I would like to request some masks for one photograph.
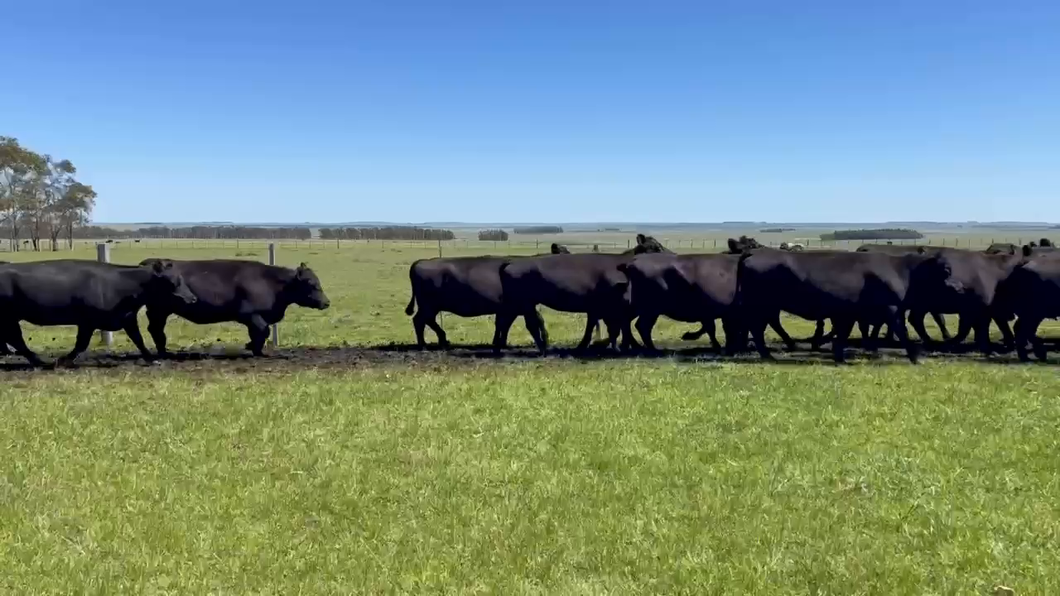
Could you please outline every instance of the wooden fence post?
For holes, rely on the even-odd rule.
[[[110,263],[110,251],[111,245],[106,243],[97,243],[97,260],[102,263]],[[101,341],[106,347],[108,351],[111,349],[113,341],[113,333],[110,331],[101,331]]]
[[[268,247],[269,265],[276,265],[276,243],[269,243]],[[277,347],[279,339],[278,324],[273,324],[271,332],[271,342],[273,347]]]

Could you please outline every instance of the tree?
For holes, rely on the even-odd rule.
[[[32,206],[39,190],[40,180],[46,170],[44,158],[32,151],[21,146],[16,138],[0,136],[0,225],[4,226],[8,232],[12,251],[18,250],[18,241],[26,213],[26,208]]]
[[[74,228],[88,225],[88,218],[94,206],[97,194],[90,185],[86,185],[76,181],[66,188],[61,198],[55,206],[56,221],[57,225],[53,228],[52,243],[53,250],[57,250],[57,238],[60,229],[65,231],[69,249],[73,250]]]
[[[56,161],[49,155],[45,155],[42,175],[35,177],[31,186],[32,191],[29,196],[26,211],[29,222],[29,229],[34,251],[41,251],[40,240],[45,234],[52,239],[52,249],[57,250],[55,240],[59,233],[60,225],[59,221],[60,205],[67,191],[77,181],[73,178],[77,170],[69,160]]]

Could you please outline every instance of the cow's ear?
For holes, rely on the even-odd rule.
[[[728,240],[728,246],[731,252],[735,254],[740,252],[736,239],[730,238]]]
[[[1031,256],[1033,252],[1033,248],[1029,245],[1024,245],[1022,248],[1022,253],[1024,257],[1029,257]]]
[[[636,239],[637,244],[644,244],[647,240],[644,234],[637,234]]]
[[[296,276],[301,279],[308,278],[307,273],[309,269],[305,262],[301,262],[296,271]]]

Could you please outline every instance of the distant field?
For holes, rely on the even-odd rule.
[[[761,364],[752,355],[728,362],[710,356],[596,360],[419,356],[400,347],[414,340],[408,316],[408,264],[438,254],[437,243],[341,243],[280,243],[280,264],[314,266],[333,304],[326,312],[293,308],[281,327],[282,358],[255,367],[240,359],[193,366],[186,363],[100,367],[92,357],[76,371],[20,371],[17,357],[5,358],[0,397],[0,593],[353,593],[358,592],[908,594],[990,593],[1000,583],[1022,594],[1060,594],[1060,442],[1060,376],[1055,365],[1018,365],[1012,356],[930,356],[918,368],[889,353],[839,368],[806,354],[781,354],[777,364]],[[133,264],[148,256],[266,259],[265,243],[145,243],[114,246],[113,261]],[[197,326],[171,319],[170,347],[190,352],[237,353],[246,339],[240,325]],[[442,323],[457,344],[484,344],[492,337],[491,319],[468,320],[446,315]],[[348,364],[305,365],[291,355],[305,346],[375,354]],[[30,345],[53,356],[72,346],[73,330],[24,327]],[[573,346],[582,331],[583,318],[545,311],[553,342]],[[624,246],[630,232],[543,235],[542,251],[552,240],[587,248],[594,242]],[[442,244],[446,255],[536,251],[536,246],[454,242]],[[72,252],[6,254],[3,259],[94,258],[87,244]],[[713,235],[665,237],[685,251],[713,248]],[[673,349],[688,326],[663,321],[655,335]],[[788,318],[783,323],[796,337],[810,336],[812,324]],[[530,336],[517,324],[510,339],[525,350]],[[751,233],[761,241],[793,241],[799,236]],[[974,243],[1006,240],[978,233],[961,237]],[[115,333],[115,350],[132,350],[124,334]],[[1060,325],[1050,322],[1041,333],[1060,338]]]
[[[777,246],[784,242],[798,242],[810,247],[823,247],[853,250],[867,241],[858,240],[821,242],[821,234],[833,232],[837,228],[800,229],[777,232],[761,232],[756,228],[742,229],[640,229],[630,226],[616,231],[606,231],[590,229],[573,229],[557,234],[527,235],[511,235],[508,241],[481,241],[477,239],[478,228],[452,228],[458,239],[440,242],[443,251],[466,250],[512,251],[545,250],[554,242],[568,245],[574,250],[589,251],[595,243],[601,251],[623,250],[632,246],[637,232],[653,235],[671,249],[686,252],[710,252],[724,250],[728,239],[743,234],[753,237],[763,244]],[[946,228],[942,229],[919,229],[925,238],[917,240],[893,240],[894,244],[923,244],[969,248],[984,248],[996,242],[1011,243],[1020,245],[1046,237],[1060,244],[1060,229],[1004,229],[971,228],[961,229]],[[179,248],[227,250],[264,250],[270,240],[201,240],[144,238],[138,243],[133,240],[118,240],[119,244],[138,244],[141,249],[161,250]],[[301,241],[282,239],[272,241],[291,249],[310,249],[345,248],[352,250],[360,246],[405,246],[411,248],[433,248],[436,254],[439,243],[435,241],[348,241],[322,240],[318,239]],[[75,248],[88,250],[103,239],[75,241]],[[6,248],[8,244],[0,239],[0,249]],[[45,243],[46,252],[51,248]]]

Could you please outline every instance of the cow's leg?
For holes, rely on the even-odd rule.
[[[908,330],[903,320],[904,313],[893,311],[889,313],[888,326],[894,333],[901,344],[905,349],[909,360],[915,365],[918,361],[918,354],[917,347],[912,341],[909,335]]]
[[[645,348],[649,351],[656,353],[657,349],[653,341],[652,334],[653,329],[658,319],[658,314],[642,314],[637,318],[636,327]]]
[[[426,346],[425,333],[426,324],[426,320],[421,306],[420,310],[413,316],[412,320],[418,348],[423,350]]]
[[[934,343],[934,341],[928,333],[924,324],[926,313],[925,311],[915,310],[910,312],[908,318],[909,322],[925,345],[930,345]]]
[[[778,310],[773,317],[769,320],[769,325],[784,342],[788,350],[792,351],[796,349],[796,343],[784,329],[781,324],[780,319],[780,313]]]
[[[712,347],[715,351],[719,352],[723,349],[717,338],[717,331],[715,321],[712,317],[711,319],[703,320],[702,324],[710,339]]]
[[[974,331],[975,335],[975,341],[977,346],[984,356],[990,356],[993,352],[989,334],[991,318],[987,313],[981,313],[975,317]]]
[[[507,347],[509,331],[517,315],[510,312],[500,312],[495,315],[495,331],[493,339],[493,351],[499,352]],[[532,323],[526,323],[529,330]]]
[[[943,339],[943,341],[950,341],[952,337],[949,332],[946,323],[944,315],[936,312],[932,312],[931,315],[939,329]]]
[[[589,347],[592,338],[592,334],[595,327],[600,318],[594,314],[587,314],[586,324],[582,339],[576,347],[576,350],[583,351]]]
[[[824,332],[825,320],[816,320],[814,334],[810,341],[812,351],[818,351],[825,340],[825,330]]]
[[[757,350],[761,358],[767,360],[772,360],[773,358],[766,344],[764,335],[765,330],[769,323],[770,317],[749,317],[748,323],[748,327]]]
[[[707,333],[707,328],[705,323],[703,323],[698,330],[686,332],[682,335],[682,340],[687,341],[695,341],[701,338],[705,334]]]
[[[253,314],[244,323],[247,327],[250,340],[247,346],[254,356],[260,357],[264,355],[263,349],[269,334],[268,325],[262,316],[258,314]]]
[[[832,340],[833,354],[834,361],[837,363],[845,363],[845,349],[852,331],[855,324],[855,319],[850,317],[832,317],[832,327],[834,335]]]
[[[147,348],[139,328],[136,313],[126,318],[122,328],[140,352],[142,357],[146,361],[150,361],[154,360],[154,356]]]
[[[56,363],[59,366],[72,365],[80,355],[87,350],[90,344],[92,336],[96,329],[88,326],[79,326],[77,332],[74,348],[66,355],[59,358]]]
[[[628,351],[639,350],[643,347],[635,340],[632,329],[633,322],[632,317],[627,316],[623,316],[615,324],[617,328],[621,329],[622,341],[622,351]]]
[[[165,328],[168,317],[168,313],[160,313],[149,309],[147,312],[148,322],[148,330],[153,340],[159,358],[164,358],[168,356],[167,347],[167,338],[165,332]]]
[[[863,342],[863,349],[872,352],[877,352],[878,350],[877,337],[873,337],[873,330],[872,326],[868,320],[862,318],[857,321],[857,325]],[[876,325],[875,331],[878,336],[880,325]]]
[[[722,319],[722,327],[725,333],[726,338],[725,351],[727,355],[734,356],[746,349],[746,340],[747,332],[742,327],[738,318],[729,316]]]
[[[1045,351],[1044,345],[1036,336],[1037,329],[1042,320],[1039,316],[1025,316],[1021,315],[1015,326],[1015,341],[1016,349],[1019,359],[1025,362],[1030,360],[1027,350],[1027,344],[1030,342],[1034,350],[1035,354],[1039,359],[1044,361],[1047,355]]]
[[[950,345],[955,347],[960,345],[965,341],[972,330],[972,318],[964,314],[960,314],[958,321],[959,324],[957,334],[950,339]]]
[[[18,321],[7,321],[2,324],[2,335],[17,354],[23,357],[34,366],[43,366],[44,362],[26,344]]]
[[[993,317],[993,320],[1001,332],[1002,336],[1002,342],[1007,350],[1011,350],[1015,341],[1015,337],[1006,317],[1003,315]]]
[[[529,312],[523,315],[525,325],[535,344],[542,353],[547,349],[549,338],[543,319],[535,308]]]

